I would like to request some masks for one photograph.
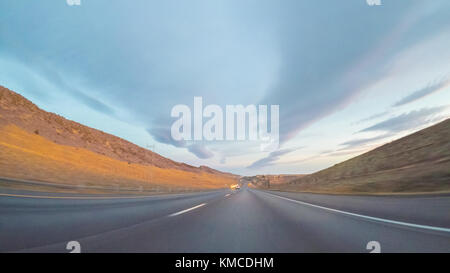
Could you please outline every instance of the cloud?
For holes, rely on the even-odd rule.
[[[397,6],[385,10],[382,24],[377,17],[361,15],[349,18],[346,14],[363,14],[358,11],[360,6],[345,2],[339,2],[339,8],[326,13],[322,12],[323,6],[316,2],[307,4],[302,2],[297,4],[297,8],[292,8],[293,13],[285,11],[279,27],[283,30],[284,36],[280,40],[281,62],[278,80],[274,84],[267,96],[262,100],[262,104],[280,104],[280,143],[282,144],[296,136],[299,132],[314,123],[336,112],[356,100],[365,89],[385,76],[388,72],[387,68],[394,57],[411,45],[422,41],[421,37],[411,37],[410,29],[426,17],[424,12],[419,9],[407,9]],[[298,10],[308,9],[308,14],[303,14],[302,19],[310,22],[310,28],[304,28],[298,25],[292,25],[293,19],[289,16],[298,16]],[[311,35],[310,29],[320,29],[320,33],[324,33],[327,42],[324,43],[322,35]],[[370,32],[361,31],[362,26],[370,28]],[[354,37],[357,32],[359,38],[356,43]],[[436,31],[429,29],[430,33]]]
[[[154,127],[150,128],[147,128],[147,132],[157,141],[161,143],[167,144],[179,148],[186,148],[190,152],[196,156],[201,159],[207,159],[213,157],[214,153],[210,151],[207,147],[201,144],[197,143],[191,144],[187,144],[185,140],[178,141],[174,140],[171,135],[170,129],[166,127]]]
[[[97,99],[87,95],[82,92],[77,90],[74,88],[69,88],[68,91],[69,91],[71,95],[90,108],[96,111],[100,112],[109,116],[116,117],[116,114],[114,110],[110,107],[104,103]]]
[[[39,77],[43,78],[53,85],[59,92],[65,92],[80,102],[93,110],[115,118],[118,118],[114,109],[99,99],[89,95],[82,91],[74,84],[62,77],[60,72],[58,71],[48,62],[45,59],[36,57],[30,63],[34,65],[32,74],[26,76],[31,77]],[[18,61],[22,65],[31,65],[27,63],[22,63]],[[28,51],[22,54],[27,55]],[[21,71],[22,73],[25,71]]]
[[[203,145],[199,144],[192,144],[187,147],[188,151],[189,151],[195,155],[199,158],[204,159],[210,158],[214,156],[214,154]]]
[[[177,141],[172,138],[170,130],[171,129],[158,127],[153,127],[151,128],[147,128],[147,132],[158,142],[171,145],[175,147],[186,147],[186,142],[183,140]]]
[[[445,79],[434,83],[432,83],[425,87],[416,91],[400,100],[393,105],[393,107],[396,107],[404,105],[413,102],[431,94],[439,91],[447,87],[449,87],[450,83],[450,79],[446,78]]]
[[[369,138],[361,138],[348,141],[340,144],[341,145],[346,147],[342,149],[340,149],[340,151],[349,149],[360,146],[370,143],[387,138],[394,135],[392,133],[389,133],[378,136]]]
[[[283,144],[308,126],[348,105],[369,85],[383,76],[390,61],[406,48],[425,40],[448,24],[437,24],[432,22],[448,22],[448,1],[394,3],[380,13],[362,2],[356,5],[350,1],[331,1],[325,6],[319,1],[287,1],[283,6],[271,1],[187,1],[174,7],[172,1],[138,1],[133,5],[120,1],[98,0],[80,13],[61,2],[56,5],[50,1],[29,1],[26,6],[16,1],[0,1],[0,20],[6,24],[0,30],[2,39],[0,55],[20,60],[31,70],[37,70],[60,88],[60,92],[68,92],[78,101],[102,113],[113,115],[115,110],[126,118],[125,122],[144,128],[158,141],[179,148],[180,153],[190,152],[204,157],[209,155],[204,149],[171,139],[168,128],[170,121],[162,123],[156,117],[170,117],[170,109],[177,104],[191,104],[194,96],[203,96],[205,104],[280,104],[280,139]],[[229,156],[233,144],[221,143],[224,156]],[[30,81],[26,76],[17,73],[17,83]],[[47,19],[40,20],[37,29],[35,24],[39,14],[45,14]],[[39,68],[46,62],[51,69]],[[74,107],[72,111],[82,111],[83,107]]]
[[[266,157],[256,161],[247,167],[249,169],[257,169],[268,166],[273,165],[275,161],[277,161],[281,156],[289,153],[299,149],[299,148],[295,149],[283,149],[272,152]]]
[[[425,97],[429,95],[442,90],[450,85],[450,78],[446,78],[433,83],[432,83],[425,87],[420,89],[405,97],[400,100],[391,106],[396,107],[402,106],[406,104],[410,103]],[[373,120],[384,116],[390,113],[391,109],[378,113],[362,119],[354,123],[357,124],[364,122]]]
[[[430,108],[424,108],[406,113],[400,115],[378,123],[374,125],[364,129],[358,132],[381,131],[395,133],[412,129],[418,128],[422,126],[431,122],[434,122],[443,118],[443,117],[438,115],[449,107],[447,104],[446,106],[442,106]]]
[[[390,111],[384,111],[379,113],[378,113],[362,119],[356,122],[355,124],[358,124],[364,122],[373,120],[384,116],[390,113]]]
[[[366,147],[358,149],[341,149],[327,155],[327,156],[331,157],[340,156],[344,156],[358,154],[364,153],[374,148],[373,146],[369,147]]]

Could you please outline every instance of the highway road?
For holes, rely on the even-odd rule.
[[[40,193],[30,197],[30,193],[0,193],[0,252],[69,252],[66,248],[67,243],[74,240],[80,243],[82,252],[269,252],[370,252],[366,247],[369,241],[378,241],[381,252],[450,252],[450,196],[381,197],[367,196],[341,196],[261,191],[244,187],[240,191],[221,190],[209,192],[145,197],[121,197],[117,198],[61,195]]]

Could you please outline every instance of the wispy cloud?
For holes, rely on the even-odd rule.
[[[419,128],[427,124],[444,118],[441,114],[444,110],[448,109],[450,107],[447,105],[445,106],[441,106],[430,108],[424,108],[406,113],[400,115],[386,120],[364,129],[359,132],[381,131],[395,133],[412,129]]]
[[[170,129],[166,127],[154,127],[150,128],[147,128],[147,132],[157,141],[160,143],[171,145],[178,148],[186,148],[190,152],[196,156],[201,159],[207,159],[213,157],[214,153],[211,151],[204,145],[198,143],[188,144],[185,140],[178,141],[174,140],[171,135]]]
[[[296,148],[294,149],[283,149],[272,152],[266,157],[258,160],[254,162],[246,168],[253,169],[257,169],[272,165],[284,155],[292,152],[301,148]]]
[[[189,151],[201,159],[205,159],[210,158],[214,156],[214,154],[203,145],[199,144],[193,144],[188,146],[187,147],[188,151]]]
[[[379,140],[385,139],[394,135],[391,133],[387,133],[379,136],[368,138],[360,138],[351,140],[340,144],[340,145],[345,146],[343,149],[339,149],[341,150],[345,150],[353,148],[362,146],[366,144],[372,143]]]
[[[169,129],[165,127],[154,127],[150,128],[147,128],[147,132],[157,141],[160,143],[171,145],[175,147],[186,147],[186,142],[183,140],[177,141],[172,138],[171,134],[170,129]]]
[[[415,91],[411,94],[405,97],[394,104],[393,107],[396,107],[404,105],[415,101],[425,97],[429,95],[444,89],[450,86],[450,82],[449,78],[445,78],[445,79],[432,83],[425,87]]]
[[[41,58],[36,58],[40,61],[37,62],[35,59],[34,73],[36,73],[36,76],[44,78],[49,82],[55,86],[60,92],[65,92],[80,102],[93,110],[104,114],[112,117],[120,119],[117,115],[115,110],[100,99],[94,96],[89,95],[84,92],[74,84],[64,78],[59,71],[55,70],[46,60]]]
[[[404,42],[403,38],[411,34],[410,30],[416,24],[426,17],[426,13],[419,7],[408,9],[389,9],[385,15],[383,24],[375,17],[357,17],[358,21],[351,22],[356,18],[343,20],[342,14],[356,12],[357,6],[350,3],[339,2],[339,11],[324,14],[318,11],[324,8],[320,5],[311,4],[307,9],[315,16],[318,21],[325,22],[321,27],[327,30],[327,43],[322,43],[314,39],[320,39],[320,35],[311,37],[306,42],[302,37],[307,35],[307,31],[301,27],[283,26],[287,35],[280,43],[283,52],[279,79],[263,101],[264,104],[280,104],[280,140],[282,144],[296,136],[299,132],[311,125],[345,107],[356,99],[367,87],[385,77],[390,60],[411,45]],[[343,47],[343,37],[353,37],[355,33],[360,33],[359,29],[361,25],[370,26],[370,37],[363,33],[364,38],[359,39],[358,43],[350,42]],[[417,36],[408,42],[420,42]],[[325,20],[321,20],[321,16],[327,16]],[[285,23],[290,20],[280,20]]]
[[[245,154],[249,161],[238,167],[274,164],[286,149],[259,160],[259,149],[249,149],[250,144],[235,153],[236,142],[208,143],[174,141],[170,135],[170,109],[177,104],[192,105],[193,96],[202,96],[206,104],[251,104],[280,105],[280,140],[282,144],[303,145],[295,136],[304,129],[320,120],[319,126],[328,136],[311,141],[311,145],[327,146],[336,145],[328,117],[353,102],[371,86],[390,73],[389,69],[394,59],[410,48],[428,41],[441,45],[447,44],[449,39],[429,40],[449,26],[448,9],[450,5],[449,0],[417,1],[393,4],[381,9],[373,9],[362,2],[356,5],[351,1],[331,1],[325,5],[318,1],[287,1],[282,6],[273,1],[186,1],[174,7],[171,1],[138,1],[132,5],[123,1],[98,0],[80,13],[80,9],[68,8],[64,1],[55,4],[51,1],[30,1],[25,5],[17,1],[0,1],[0,21],[5,24],[0,29],[0,57],[19,63],[52,84],[45,84],[7,66],[0,66],[1,82],[27,88],[27,92],[52,94],[46,102],[41,102],[42,107],[49,106],[57,112],[68,104],[74,104],[61,112],[88,120],[92,112],[84,109],[94,109],[101,117],[89,124],[107,131],[125,122],[136,128],[136,139],[145,144],[150,133],[155,141],[177,147],[175,154],[177,158],[188,162],[192,159],[190,152],[200,158],[208,158],[213,154],[222,162],[233,165],[233,156]],[[444,57],[429,63],[445,64],[447,48],[430,51],[418,51],[407,58],[413,63],[420,63],[437,55]],[[383,109],[373,108],[351,113],[351,118],[369,116]],[[426,77],[435,74],[426,67],[417,67],[418,75]],[[411,101],[431,92],[419,92],[403,102]],[[119,123],[102,121],[104,115],[112,116]],[[46,20],[41,20],[36,28],[36,14],[45,14]],[[387,118],[382,115],[368,119],[374,122]],[[126,138],[128,133],[122,129],[117,135]],[[57,103],[54,99],[66,98],[65,103]],[[351,128],[342,128],[343,133],[351,133]],[[46,87],[51,85],[56,87],[50,92]],[[445,69],[435,69],[443,74]]]
[[[345,149],[340,149],[331,153],[330,153],[325,156],[331,157],[340,156],[344,156],[360,154],[367,152],[375,148],[377,146],[371,145],[370,146],[366,146],[362,148],[351,149],[343,148]]]
[[[370,116],[362,119],[356,122],[355,124],[358,124],[364,122],[370,121],[384,116],[390,113],[391,112],[387,110],[382,112],[381,112]]]

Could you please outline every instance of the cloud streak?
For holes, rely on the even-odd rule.
[[[292,22],[290,16],[298,17],[297,10],[307,9],[310,14],[305,14],[303,20],[320,21],[322,31],[327,35],[327,42],[322,44],[320,35],[309,35],[309,29],[305,29],[297,25],[281,25],[285,34],[280,43],[283,52],[279,78],[269,94],[263,99],[263,104],[280,104],[280,139],[281,145],[294,137],[305,128],[345,107],[352,102],[369,86],[385,76],[387,72],[386,67],[394,56],[410,45],[403,42],[404,38],[410,34],[409,30],[425,17],[425,13],[418,9],[404,9],[399,6],[393,7],[385,12],[383,19],[388,21],[381,22],[375,17],[357,17],[350,19],[344,14],[357,13],[358,6],[348,2],[339,2],[340,7],[333,12],[322,13],[323,6],[319,4],[309,4],[299,3],[292,9],[296,15],[287,12],[283,13],[284,18],[279,22]],[[369,36],[359,30],[362,25],[371,29]],[[354,33],[361,34],[358,43],[354,43]],[[415,36],[411,41],[420,42]],[[309,37],[306,41],[302,37]]]
[[[423,98],[434,93],[444,89],[450,86],[450,81],[448,78],[444,78],[446,79],[430,84],[427,86],[416,91],[400,100],[393,105],[393,107],[396,107],[405,105]]]
[[[210,158],[214,156],[214,154],[204,146],[199,144],[193,144],[188,146],[187,147],[188,151],[192,153],[201,159],[206,159]]]
[[[364,122],[373,120],[384,116],[390,113],[389,111],[385,111],[378,113],[362,119],[354,123],[357,124],[362,123]]]
[[[178,148],[182,147],[186,147],[186,142],[183,140],[177,141],[172,138],[171,133],[169,129],[164,127],[154,127],[150,128],[147,128],[147,132],[157,141],[160,143],[171,145]]]
[[[301,148],[298,148],[294,149],[283,149],[272,152],[266,157],[258,160],[254,162],[246,168],[251,169],[258,169],[272,165],[284,155],[300,149]]]
[[[348,141],[340,144],[340,145],[345,146],[342,150],[341,148],[340,151],[354,148],[355,147],[359,147],[366,144],[372,143],[379,140],[385,139],[394,135],[392,133],[388,133],[379,136],[368,138],[361,138]]]
[[[410,48],[428,41],[449,26],[448,9],[450,4],[448,0],[396,2],[382,9],[369,8],[363,1],[358,4],[348,1],[329,1],[326,6],[320,1],[305,1],[287,0],[282,6],[273,1],[209,1],[205,0],[181,2],[175,5],[170,1],[137,1],[131,5],[125,1],[96,0],[87,8],[69,8],[64,1],[30,1],[25,5],[15,1],[0,1],[0,21],[5,23],[1,29],[0,57],[22,64],[40,79],[32,81],[25,73],[17,73],[10,67],[4,67],[10,74],[2,77],[2,82],[21,87],[24,93],[54,93],[49,98],[70,98],[62,104],[49,100],[42,102],[42,107],[50,106],[55,112],[73,102],[73,106],[63,112],[89,121],[91,113],[86,106],[100,113],[98,118],[89,125],[107,130],[126,123],[135,129],[137,142],[146,143],[150,134],[155,141],[179,148],[175,153],[178,158],[187,162],[193,160],[191,154],[203,159],[218,155],[218,160],[233,165],[233,157],[244,154],[251,159],[239,167],[273,165],[286,149],[259,160],[259,152],[248,145],[231,142],[210,143],[174,141],[170,135],[170,109],[177,104],[192,105],[193,96],[203,96],[205,104],[233,105],[242,104],[280,105],[280,139],[282,146],[292,139],[294,145],[304,145],[295,137],[302,130],[319,121],[326,132],[330,121],[326,118],[353,102],[371,86],[388,74],[394,59]],[[432,88],[420,91],[398,103],[407,103],[432,93]],[[413,63],[419,63],[433,56],[425,54],[412,54]],[[351,116],[371,116],[374,109],[366,109]],[[432,55],[440,55],[448,49],[432,51]],[[105,115],[112,116],[110,123],[103,122]],[[425,77],[432,75],[429,71],[418,75]],[[127,137],[127,132],[121,131],[118,136]],[[343,128],[343,133],[353,129]],[[39,20],[44,13],[46,20]]]
[[[166,127],[153,127],[151,128],[147,128],[147,132],[157,141],[160,143],[167,144],[173,146],[177,148],[186,148],[190,152],[196,156],[201,159],[205,159],[212,158],[215,154],[205,146],[201,144],[197,143],[189,144],[184,140],[178,141],[174,140],[171,135],[170,129]]]
[[[429,108],[424,108],[406,113],[400,115],[386,120],[378,123],[372,126],[365,128],[359,132],[367,132],[382,131],[386,132],[395,133],[417,128],[419,128],[431,122],[434,122],[445,117],[439,116],[443,111],[449,108],[447,104],[446,106],[441,106]]]

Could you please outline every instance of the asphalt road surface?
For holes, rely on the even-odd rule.
[[[366,245],[372,241],[379,242],[380,252],[450,252],[450,196],[383,197],[363,196],[341,196],[271,192],[244,188],[235,192],[224,190],[209,192],[134,198],[127,197],[111,198],[41,194],[29,198],[29,193],[0,193],[0,252],[70,252],[66,248],[69,241],[78,241],[82,252],[281,252],[370,252]]]

